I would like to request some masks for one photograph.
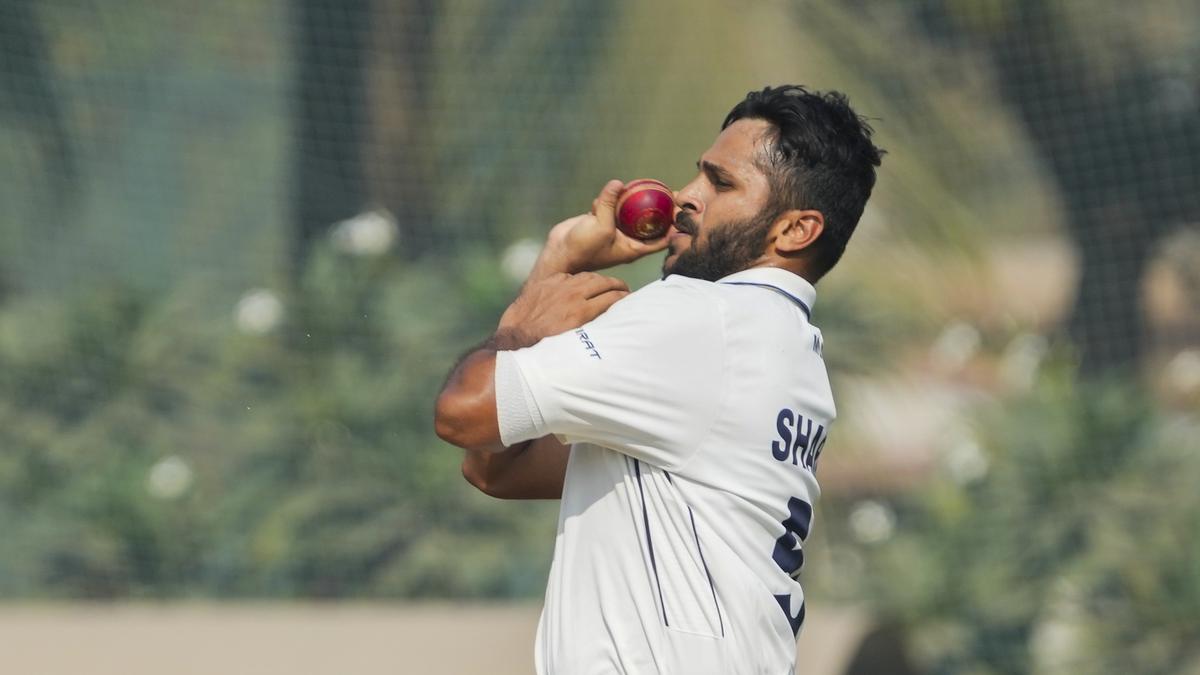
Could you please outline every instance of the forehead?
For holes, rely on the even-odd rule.
[[[701,160],[716,164],[745,180],[752,180],[756,177],[766,179],[757,161],[762,157],[771,127],[769,122],[759,119],[741,119],[722,130],[710,148],[702,155]]]

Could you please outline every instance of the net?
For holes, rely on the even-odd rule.
[[[1193,536],[1200,514],[1195,492],[1200,363],[1200,11],[1195,2],[759,2],[747,3],[368,0],[55,2],[0,1],[0,523],[0,597],[537,597],[542,591],[553,539],[555,504],[493,504],[460,481],[457,455],[432,435],[431,399],[458,354],[486,336],[526,275],[547,227],[586,208],[609,177],[686,184],[728,110],[750,89],[789,81],[846,92],[888,152],[872,201],[841,265],[822,285],[817,311],[842,413],[819,475],[826,488],[806,583],[826,602],[866,602],[902,627],[911,654],[930,672],[1183,672],[1195,650],[1200,587]],[[616,271],[635,286],[657,277],[657,259]]]

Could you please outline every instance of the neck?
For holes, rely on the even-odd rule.
[[[796,275],[804,279],[815,286],[817,280],[811,276],[806,266],[800,258],[794,257],[783,257],[775,255],[765,254],[746,269],[763,268],[774,268],[781,269]]]

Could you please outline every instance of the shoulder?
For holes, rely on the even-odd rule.
[[[596,323],[614,325],[625,325],[636,324],[649,335],[665,340],[671,335],[704,333],[719,334],[724,315],[722,298],[715,285],[710,282],[673,276],[648,284],[615,304],[603,315],[597,319]]]
[[[633,293],[620,303],[641,308],[671,309],[673,313],[685,313],[692,312],[701,313],[710,312],[720,304],[721,293],[716,283],[673,275],[653,282]]]
[[[657,361],[666,361],[682,358],[699,350],[711,354],[722,346],[725,340],[724,315],[719,296],[714,283],[691,279],[668,277],[645,286],[616,303],[606,312],[581,328],[597,345],[620,343]]]

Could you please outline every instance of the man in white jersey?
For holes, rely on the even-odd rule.
[[[821,332],[810,322],[816,283],[841,256],[874,184],[881,153],[871,142],[871,130],[841,95],[785,86],[751,93],[729,113],[715,142],[699,159],[697,177],[676,193],[676,223],[662,241],[633,241],[616,230],[613,209],[623,183],[610,180],[587,213],[555,225],[523,291],[501,318],[496,334],[457,364],[438,398],[435,421],[440,437],[467,450],[463,474],[482,491],[500,498],[558,498],[562,500],[554,557],[535,649],[537,672],[543,675],[743,674],[786,675],[795,671],[795,638],[806,613],[799,577],[818,490],[815,468],[836,413],[824,363]],[[623,282],[592,272],[666,249],[664,278],[630,294]]]

